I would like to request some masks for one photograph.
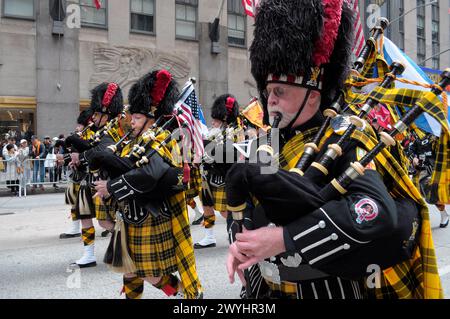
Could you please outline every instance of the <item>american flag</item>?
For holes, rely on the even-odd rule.
[[[203,139],[202,134],[203,130],[206,125],[201,107],[198,102],[194,87],[192,82],[188,81],[183,90],[183,94],[175,106],[175,109],[180,109],[183,111],[179,116],[182,122],[187,124],[186,130],[187,129],[190,135],[190,139],[191,143],[189,149],[193,149],[194,153],[194,161],[198,161],[203,157],[204,151]]]
[[[359,56],[360,53],[365,43],[363,28],[361,23],[359,7],[358,2],[360,1],[356,0],[347,0],[348,3],[350,7],[355,14],[355,20],[354,24],[355,38],[353,48],[353,52],[355,56]]]
[[[242,0],[242,4],[244,8],[245,12],[248,16],[255,17],[256,6],[257,8],[259,1],[260,0]]]

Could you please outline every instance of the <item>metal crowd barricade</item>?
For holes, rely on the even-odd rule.
[[[37,188],[46,185],[57,185],[66,184],[68,179],[68,171],[66,167],[57,165],[57,159],[26,159],[24,162],[23,186],[24,192],[24,196],[28,195],[27,194],[27,187]]]
[[[0,162],[0,188],[7,188],[14,192],[14,189],[17,189],[17,194],[22,197],[22,192],[23,186],[22,182],[23,174],[17,170],[19,166],[20,168],[20,164],[17,160],[11,161],[3,160],[3,158]]]

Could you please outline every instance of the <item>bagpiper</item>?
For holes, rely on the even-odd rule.
[[[235,132],[238,125],[239,117],[239,105],[235,97],[230,94],[225,94],[220,96],[215,100],[211,109],[212,126],[207,137],[204,141],[206,153],[203,160],[202,169],[202,189],[200,198],[203,206],[203,224],[205,231],[205,237],[198,242],[193,246],[197,249],[216,247],[216,239],[214,235],[214,227],[216,218],[214,210],[219,211],[222,216],[228,219],[225,191],[225,177],[228,169],[234,161],[235,156],[227,157],[227,153],[235,151],[232,145],[236,140]]]
[[[129,94],[130,111],[132,115],[131,126],[134,140],[125,147],[119,157],[110,151],[97,156],[96,162],[100,164],[100,170],[107,170],[111,179],[96,182],[96,196],[104,199],[109,198],[116,203],[116,215],[117,223],[104,261],[115,270],[124,273],[124,282],[123,289],[128,299],[136,299],[142,296],[145,280],[169,296],[182,296],[188,299],[202,298],[203,291],[197,273],[189,222],[183,179],[184,169],[176,160],[178,155],[176,140],[171,139],[171,131],[176,128],[173,111],[179,94],[177,85],[171,74],[166,70],[155,70],[141,77],[131,88]],[[152,128],[157,119],[158,126]]]
[[[363,119],[341,111],[345,104],[340,92],[348,75],[353,41],[353,13],[345,0],[267,0],[261,2],[256,15],[254,37],[250,50],[251,71],[256,81],[265,114],[265,123],[279,128],[279,140],[274,129],[270,134],[272,143],[279,141],[278,150],[269,143],[258,148],[256,162],[237,163],[229,171],[225,182],[228,206],[239,229],[246,227],[247,231],[237,233],[229,249],[227,268],[231,283],[236,272],[245,284],[248,298],[338,299],[387,298],[442,298],[442,292],[431,235],[427,208],[396,156],[385,149],[374,159],[368,156],[377,143],[376,135],[370,125],[364,125]],[[396,63],[379,86],[379,90],[388,90],[396,76],[402,72],[402,65]],[[379,101],[372,95],[359,111],[362,117]],[[250,196],[257,207],[248,215],[243,215]],[[381,144],[396,145],[395,141],[386,137]],[[356,60],[364,66],[367,55]],[[394,127],[403,129],[402,122]]]
[[[76,135],[71,135],[65,140],[68,147],[73,147],[78,151],[70,153],[70,157],[65,161],[72,167],[79,171],[83,172],[84,177],[80,183],[80,187],[76,201],[76,212],[77,218],[81,220],[82,230],[82,239],[84,247],[84,255],[71,265],[82,268],[97,266],[94,250],[95,246],[95,229],[93,223],[93,218],[97,219],[100,226],[107,230],[112,231],[114,227],[114,215],[109,209],[108,203],[104,203],[98,198],[93,198],[93,183],[98,177],[93,172],[89,171],[89,162],[95,154],[104,152],[108,146],[115,144],[121,137],[121,132],[118,122],[118,116],[121,116],[124,107],[123,102],[123,98],[121,89],[117,83],[112,82],[110,83],[103,83],[95,87],[91,92],[91,100],[90,109],[92,113],[92,130],[95,132],[90,139],[84,140]]]
[[[81,226],[80,219],[77,218],[76,209],[76,200],[78,196],[78,192],[80,188],[80,183],[84,175],[77,170],[75,168],[70,175],[70,181],[68,182],[68,186],[65,193],[65,203],[71,206],[71,225],[69,230],[64,233],[60,234],[59,238],[62,239],[72,238],[81,236]],[[82,111],[77,119],[77,125],[74,134],[78,134],[82,140],[86,140],[90,139],[94,133],[90,128],[89,124],[91,123],[92,110],[88,109]],[[63,156],[59,155],[59,160],[63,160]]]

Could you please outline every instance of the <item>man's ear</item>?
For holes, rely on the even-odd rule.
[[[308,101],[308,106],[311,107],[316,107],[320,106],[321,100],[321,95],[319,91],[315,90],[311,90]]]

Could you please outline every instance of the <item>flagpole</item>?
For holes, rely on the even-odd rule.
[[[450,51],[450,48],[447,49],[442,51],[436,54],[431,56],[432,57],[429,57],[422,61],[418,62],[419,65],[421,65],[425,62],[435,57],[439,56],[444,53]]]
[[[223,9],[223,7],[225,0],[222,0],[221,3],[221,5],[220,5],[218,13],[216,17],[219,18],[221,17]]]

